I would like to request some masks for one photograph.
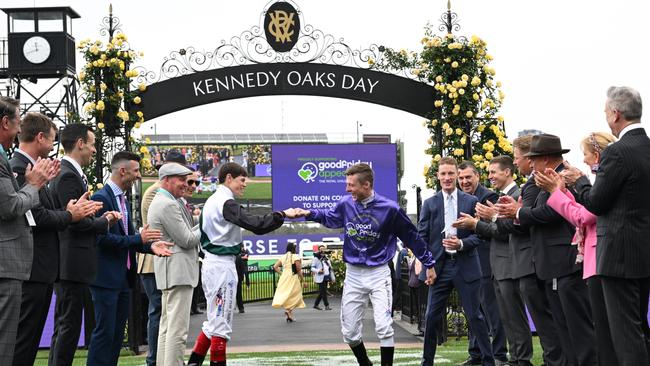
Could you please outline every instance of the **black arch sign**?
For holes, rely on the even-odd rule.
[[[432,86],[403,77],[376,71],[336,65],[307,63],[269,63],[237,66],[205,71],[174,78],[149,85],[143,95],[141,107],[146,121],[166,114],[196,106],[222,101],[248,97],[272,95],[305,95],[335,97],[373,103],[401,110],[424,117],[431,112],[434,103]]]

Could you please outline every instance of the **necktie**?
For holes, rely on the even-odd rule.
[[[125,195],[124,193],[123,193],[119,195],[120,203],[120,209],[123,217],[122,218],[122,224],[124,231],[125,235],[128,235],[128,213],[126,204]],[[130,256],[128,252],[127,253],[127,269],[130,269]]]
[[[445,206],[445,237],[449,237],[457,235],[457,229],[451,226],[452,224],[457,218],[456,208],[454,196],[450,194],[447,198]],[[457,251],[447,251],[451,253],[455,253]]]
[[[6,152],[3,147],[3,146],[0,145],[0,155],[5,158],[4,159],[8,161],[8,156]]]
[[[84,175],[86,174],[82,174],[82,181],[84,185],[84,190],[87,191],[88,189],[88,181],[86,176]]]

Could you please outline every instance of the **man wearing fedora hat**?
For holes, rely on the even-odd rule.
[[[562,349],[570,364],[584,366],[597,364],[595,345],[595,337],[586,285],[582,278],[582,266],[576,263],[577,246],[571,244],[576,228],[546,204],[550,194],[542,189],[531,207],[522,207],[510,197],[502,197],[497,205],[500,215],[514,217],[522,228],[529,228],[531,236],[535,272],[538,278],[545,281],[547,296],[562,345]],[[564,170],[563,155],[570,150],[562,148],[560,138],[549,133],[532,136],[531,149],[525,156],[529,157],[534,172],[543,172],[547,169],[552,169],[559,173]]]

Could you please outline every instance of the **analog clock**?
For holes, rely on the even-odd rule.
[[[46,61],[50,55],[51,49],[49,42],[44,38],[40,36],[34,36],[26,40],[23,46],[23,54],[26,59],[30,62],[34,64],[40,64]]]

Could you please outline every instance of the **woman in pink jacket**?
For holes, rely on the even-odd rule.
[[[573,243],[578,245],[578,254],[576,262],[583,262],[583,278],[587,281],[593,319],[595,327],[598,349],[599,366],[618,365],[612,343],[604,302],[600,277],[596,275],[596,245],[597,241],[596,228],[597,217],[591,213],[583,206],[577,202],[571,192],[567,190],[561,175],[548,168],[545,173],[535,172],[535,181],[538,186],[551,194],[547,202],[549,206],[577,228]],[[597,171],[602,151],[611,143],[615,142],[616,138],[611,134],[603,132],[592,133],[581,142],[584,159],[584,163],[588,165],[593,173]],[[568,169],[576,169],[572,167]]]

